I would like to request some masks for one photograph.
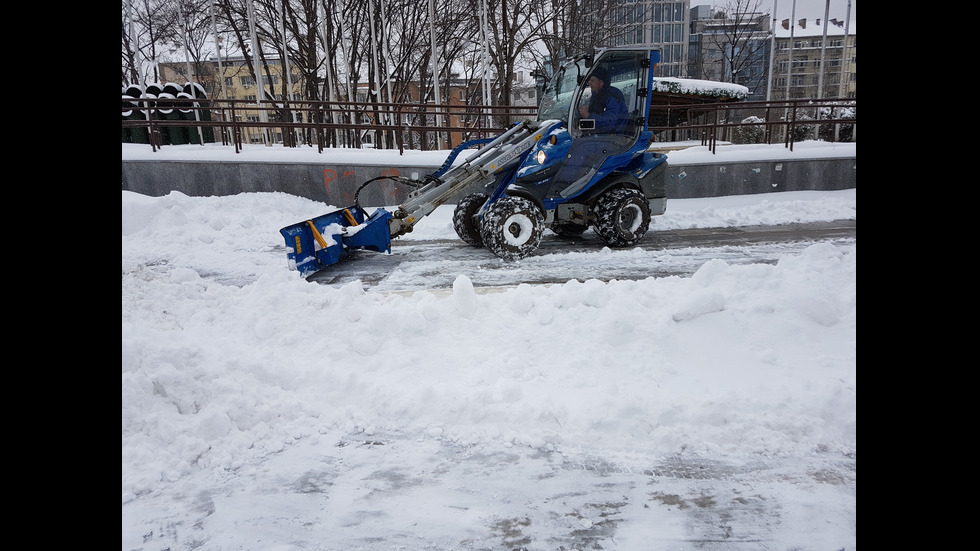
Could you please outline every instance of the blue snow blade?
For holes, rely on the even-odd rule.
[[[390,232],[388,222],[393,215],[380,207],[365,221],[365,211],[359,207],[351,206],[285,227],[280,230],[286,242],[287,256],[291,269],[296,269],[304,278],[347,257],[352,256],[357,248],[390,253]]]

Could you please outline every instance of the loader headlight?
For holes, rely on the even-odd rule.
[[[536,153],[535,158],[538,163],[542,165],[545,163],[546,159],[546,155],[544,151],[540,150]]]

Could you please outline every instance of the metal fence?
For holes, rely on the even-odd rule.
[[[826,99],[802,99],[771,101],[711,103],[676,106],[657,105],[651,108],[652,128],[659,142],[699,141],[714,153],[719,142],[739,144],[764,143],[768,144],[781,143],[791,150],[795,142],[811,139],[833,142],[856,142],[856,98],[830,98]]]
[[[365,147],[387,149],[448,149],[470,139],[495,136],[515,122],[536,117],[535,106],[483,106],[327,101],[300,101],[208,100],[183,98],[125,97],[122,103],[122,142],[151,144],[153,151],[168,145],[218,143],[241,150],[244,144],[280,144],[285,147],[316,146],[319,152],[332,147]],[[658,142],[697,142],[715,151],[718,143],[782,143],[791,150],[795,142],[810,139],[830,141],[856,141],[856,99],[831,98],[757,102],[656,104],[651,107],[649,124]]]

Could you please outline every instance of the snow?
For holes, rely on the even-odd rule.
[[[694,94],[742,99],[748,96],[749,92],[748,88],[742,85],[715,81],[673,77],[655,77],[654,82],[654,90],[661,92],[667,92],[677,94]]]
[[[456,273],[451,289],[380,293],[358,282],[334,286],[308,282],[289,269],[279,228],[334,207],[282,193],[249,193],[226,197],[146,196],[122,191],[122,548],[126,550],[189,549],[339,550],[776,549],[854,550],[856,541],[856,242],[819,242],[770,263],[732,264],[717,258],[707,260],[690,276],[484,288],[473,285],[474,273]],[[793,192],[670,201],[651,231],[845,219],[856,219],[856,189],[830,192]],[[449,205],[439,208],[404,239],[454,238]],[[575,253],[573,261],[596,264],[634,251],[605,249],[595,253]],[[288,149],[259,147],[256,156],[289,157]],[[355,151],[385,162],[388,152]],[[123,145],[123,158],[139,156],[139,150]],[[166,146],[154,158],[171,155]]]

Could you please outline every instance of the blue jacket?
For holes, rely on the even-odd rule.
[[[589,103],[588,109],[590,117],[595,119],[595,134],[621,133],[625,130],[627,122],[627,109],[623,93],[619,89],[607,85],[602,88],[599,93],[593,95]]]

